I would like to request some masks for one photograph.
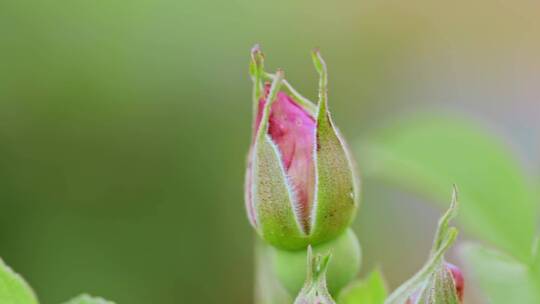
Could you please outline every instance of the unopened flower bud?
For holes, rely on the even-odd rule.
[[[464,281],[461,271],[458,267],[448,262],[444,262],[442,267],[434,272],[429,282],[425,287],[414,294],[405,304],[448,304],[455,303],[454,300],[458,300],[458,303],[463,303]]]
[[[319,102],[317,106],[301,97],[285,82],[283,73],[280,69],[274,76],[263,72],[263,55],[257,47],[252,52],[251,74],[255,84],[254,93],[254,109],[253,138],[248,157],[245,196],[247,212],[251,223],[264,240],[276,247],[289,250],[305,249],[308,244],[318,244],[335,238],[345,230],[352,220],[357,206],[358,192],[355,175],[350,157],[345,143],[334,126],[328,110],[326,87],[327,80],[326,67],[318,52],[313,53],[314,63],[320,75]],[[265,76],[272,80],[272,84],[262,82]],[[289,92],[281,90],[283,83]]]
[[[420,271],[399,287],[386,299],[385,304],[458,304],[463,303],[464,280],[461,272],[458,267],[447,262],[444,257],[445,253],[453,243],[457,236],[457,228],[449,226],[449,222],[456,216],[458,203],[457,196],[457,187],[454,186],[451,205],[447,212],[443,215],[439,221],[429,260]]]

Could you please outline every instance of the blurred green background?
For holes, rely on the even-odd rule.
[[[245,215],[243,199],[244,164],[250,135],[251,87],[247,71],[250,47],[261,42],[269,69],[284,68],[289,81],[306,96],[315,99],[317,79],[308,54],[313,47],[320,47],[330,69],[330,105],[336,122],[350,143],[357,143],[396,118],[428,111],[472,119],[503,140],[531,173],[538,172],[540,157],[540,3],[535,1],[380,1],[207,1],[134,0],[130,1],[72,1],[2,0],[0,4],[0,256],[30,282],[44,304],[61,302],[83,291],[124,303],[251,303],[253,278],[253,234]],[[363,179],[363,201],[355,226],[364,250],[364,272],[380,264],[392,288],[410,276],[425,260],[440,210],[426,203],[426,199],[370,178]],[[472,294],[470,303],[482,303]]]

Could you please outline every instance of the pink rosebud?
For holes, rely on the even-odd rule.
[[[251,74],[255,84],[254,94],[255,104],[254,111],[253,140],[249,150],[246,178],[246,206],[251,223],[265,240],[276,247],[293,250],[305,248],[309,244],[317,244],[334,238],[344,231],[350,223],[356,210],[358,194],[355,176],[347,148],[331,120],[326,101],[326,68],[318,52],[313,53],[315,65],[321,76],[320,91],[320,100],[317,107],[299,95],[285,82],[288,92],[281,89],[284,75],[282,71],[278,71],[275,75],[265,74],[262,69],[263,59],[262,54],[257,47],[252,52]],[[263,76],[273,79],[272,83],[263,84]]]

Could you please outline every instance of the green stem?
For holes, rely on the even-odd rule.
[[[255,237],[255,262],[256,260],[255,269],[255,304],[277,304],[292,303],[293,299],[278,281],[277,277],[273,270],[272,260],[268,249],[268,245],[264,244],[258,237]]]

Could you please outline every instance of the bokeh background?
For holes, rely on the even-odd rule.
[[[288,80],[305,95],[315,100],[317,79],[308,54],[313,47],[320,47],[330,69],[330,102],[335,121],[350,143],[360,143],[374,131],[397,118],[432,111],[471,119],[500,137],[532,174],[540,170],[540,3],[536,1],[477,0],[473,1],[303,1],[193,0],[72,1],[0,0],[0,256],[30,282],[44,304],[60,302],[85,291],[123,303],[252,303],[253,267],[253,233],[246,218],[243,201],[244,163],[250,135],[251,86],[247,71],[250,46],[261,43],[270,69],[284,67]],[[363,181],[363,200],[355,226],[364,249],[364,273],[379,264],[392,288],[407,278],[425,261],[440,210],[419,196],[366,177]],[[474,294],[470,303],[483,303]]]

